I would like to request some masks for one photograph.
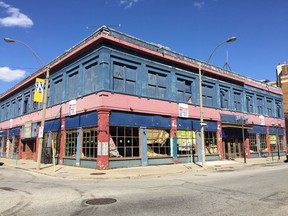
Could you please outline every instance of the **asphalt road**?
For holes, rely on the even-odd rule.
[[[182,174],[157,178],[129,179],[101,180],[72,180],[42,175],[14,168],[0,167],[0,215],[30,215],[70,215],[74,216],[91,215],[150,215],[222,215],[262,215],[269,215],[286,216],[288,211],[288,164],[278,164],[262,165],[240,169],[226,168],[222,170]]]

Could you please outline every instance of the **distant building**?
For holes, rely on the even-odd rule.
[[[104,169],[108,168],[188,162],[191,157],[191,146],[195,148],[195,160],[200,162],[203,150],[207,160],[218,160],[242,157],[245,147],[246,158],[286,154],[286,141],[282,91],[281,89],[239,74],[201,62],[178,53],[160,45],[150,43],[106,27],[100,29],[49,63],[50,71],[48,102],[44,131],[44,150],[43,157],[51,158],[51,149],[54,143],[58,161],[63,164]],[[42,104],[33,101],[36,77],[44,77],[45,68],[42,68],[0,96],[0,157],[29,159],[36,160],[39,129],[42,113]],[[202,149],[200,133],[199,85],[198,64],[203,64],[204,71],[202,85],[203,110],[205,125],[205,149]]]

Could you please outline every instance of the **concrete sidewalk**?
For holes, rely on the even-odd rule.
[[[202,169],[201,164],[193,164],[187,163],[183,163],[168,165],[149,166],[141,167],[119,168],[116,169],[102,170],[72,166],[60,165],[56,165],[55,167],[51,164],[41,164],[41,169],[36,171],[37,164],[35,161],[29,160],[16,160],[12,159],[0,158],[0,162],[4,162],[4,166],[14,167],[17,169],[21,169],[46,175],[65,178],[74,179],[125,179],[149,177],[158,177],[170,175],[173,175],[192,172],[190,173],[204,172],[210,170],[216,170],[238,168],[263,164],[278,163],[282,163],[286,158],[282,157],[281,160],[274,158],[274,160],[270,157],[268,158],[259,158],[247,159],[247,163],[244,163],[244,161],[241,157],[234,160],[210,161],[206,162],[207,169]]]

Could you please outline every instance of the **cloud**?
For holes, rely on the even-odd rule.
[[[8,67],[0,67],[0,80],[4,81],[5,82],[11,82],[22,79],[26,76],[26,72],[23,70],[17,69],[13,70]]]
[[[21,13],[19,9],[11,6],[7,4],[2,1],[0,1],[0,7],[4,8],[9,16],[8,17],[0,18],[0,26],[9,27],[17,26],[22,27],[29,27],[33,26],[33,21],[26,15],[22,13]]]
[[[203,1],[201,2],[194,2],[194,6],[198,8],[199,9],[200,9],[204,6],[205,2]]]
[[[138,0],[121,0],[119,4],[119,5],[124,7],[126,9],[132,8],[132,6],[138,2],[140,1]]]

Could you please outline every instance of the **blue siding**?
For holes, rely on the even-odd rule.
[[[146,127],[165,128],[170,129],[171,127],[171,119],[172,118],[163,116],[155,115],[142,114],[125,112],[112,111],[110,117],[110,125],[114,125],[114,126],[118,125],[125,126],[134,126],[141,127],[139,126]]]
[[[66,121],[65,128],[68,129],[75,129],[79,127],[86,127],[97,126],[98,124],[98,114],[95,110],[94,112],[92,112],[81,114],[79,115],[66,117]]]
[[[44,125],[44,132],[53,131],[59,131],[61,126],[60,119],[56,119],[54,120],[46,121]]]
[[[260,126],[254,125],[253,128],[248,130],[248,133],[255,133],[262,134],[266,134],[266,127],[264,126]]]
[[[182,118],[178,118],[177,123],[177,127],[178,129],[189,130],[200,130],[200,120],[192,119]],[[204,127],[204,130],[209,131],[217,131],[217,122],[210,121],[206,121],[204,122],[208,125]]]

